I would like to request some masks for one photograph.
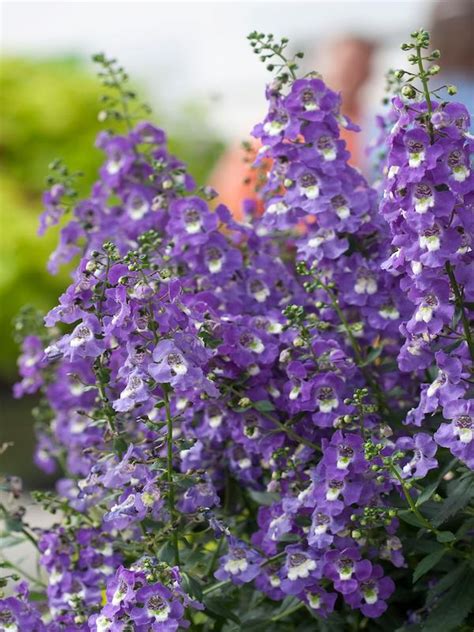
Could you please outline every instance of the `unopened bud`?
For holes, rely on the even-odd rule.
[[[408,99],[414,99],[416,95],[416,91],[413,87],[409,85],[404,85],[401,91],[402,96],[403,96]]]
[[[251,405],[251,401],[248,397],[244,397],[239,400],[238,405],[239,407],[243,408],[247,407]]]

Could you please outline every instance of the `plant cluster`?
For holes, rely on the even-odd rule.
[[[405,46],[416,72],[398,71],[399,90],[383,123],[381,184],[375,189],[351,165],[339,127],[356,127],[340,113],[340,98],[314,73],[298,79],[296,59],[284,56],[287,40],[251,33],[252,47],[277,75],[267,88],[268,112],[252,133],[261,143],[255,166],[266,166],[265,183],[258,191],[264,211],[260,218],[252,201],[245,204],[245,222],[238,225],[210,188],[198,189],[184,165],[168,152],[164,131],[132,118],[125,73],[103,55],[96,57],[115,96],[105,100],[113,109],[103,117],[125,125],[125,134],[102,132],[97,141],[106,158],[88,200],[68,202],[64,194],[75,189],[69,172],[60,167],[46,196],[42,227],[67,219],[50,263],[53,268],[80,256],[71,284],[45,318],[46,332],[30,314],[20,328],[24,336],[17,396],[38,391],[36,464],[50,472],[61,470],[56,492],[35,495],[60,520],[48,530],[30,529],[15,502],[1,508],[12,530],[35,543],[43,573],[0,602],[0,621],[5,630],[72,631],[277,630],[468,630],[473,601],[466,587],[474,578],[472,543],[474,520],[473,336],[470,319],[474,299],[469,115],[464,105],[442,101],[430,87],[439,53],[428,53],[429,35],[420,29]],[[4,484],[17,498],[19,482],[8,479]]]

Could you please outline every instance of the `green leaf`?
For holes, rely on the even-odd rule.
[[[448,531],[442,531],[438,533],[437,534],[437,541],[441,543],[446,543],[451,542],[456,540],[455,536],[452,532]]]
[[[463,563],[456,566],[449,572],[442,577],[429,591],[427,597],[427,603],[429,604],[435,600],[438,596],[450,588],[457,581],[459,577],[463,575],[468,567],[467,563]]]
[[[7,531],[20,532],[24,531],[23,530],[23,524],[21,520],[7,516],[5,520],[5,524]]]
[[[415,569],[413,576],[413,583],[415,583],[424,575],[434,567],[441,559],[446,551],[446,549],[442,548],[431,553],[422,559],[418,564]]]
[[[460,481],[455,485],[449,487],[448,496],[441,505],[439,510],[433,520],[433,524],[437,527],[466,506],[474,496],[474,479],[470,477]]]
[[[360,364],[358,365],[362,367],[369,365],[370,364],[382,354],[383,348],[382,346],[376,348],[372,348],[368,353],[365,360]]]
[[[174,565],[175,557],[175,552],[173,543],[169,542],[166,542],[159,551],[158,555],[158,559],[162,562],[172,565]]]
[[[250,489],[248,493],[251,499],[258,503],[259,505],[263,505],[268,506],[273,504],[279,501],[280,497],[279,493],[266,492],[258,491]]]
[[[472,586],[474,582],[474,570],[468,568],[451,587],[439,600],[432,609],[422,628],[423,632],[450,632],[459,630],[460,626],[474,607],[474,601],[472,593]]]
[[[25,538],[23,537],[18,537],[11,535],[0,536],[0,550],[15,546],[21,544],[25,542]]]
[[[229,599],[225,598],[215,597],[210,596],[204,598],[204,603],[206,610],[215,615],[226,620],[232,621],[240,625],[240,620],[238,616],[230,609],[229,604]]]
[[[202,587],[199,581],[191,575],[183,571],[182,576],[182,582],[184,590],[190,595],[194,597],[200,601],[202,600]]]
[[[254,402],[253,401],[252,407],[261,412],[270,412],[275,410],[274,406],[270,401],[266,400],[262,400]]]
[[[36,591],[32,591],[30,590],[28,594],[28,599],[31,601],[46,601],[47,598],[45,594],[41,592]]]
[[[415,505],[418,507],[429,500],[435,492],[438,486],[439,482],[440,481],[436,481],[424,489],[417,499]]]
[[[120,456],[121,456],[127,451],[128,445],[126,441],[122,438],[118,437],[114,439],[113,444],[114,451]]]
[[[410,511],[412,510],[403,510],[398,513],[399,518],[400,518],[405,522],[413,526],[420,527],[424,527],[425,525]]]

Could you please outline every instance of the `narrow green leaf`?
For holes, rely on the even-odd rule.
[[[199,581],[188,573],[184,572],[182,574],[182,579],[183,587],[187,593],[194,597],[200,601],[202,600],[203,595],[202,591],[202,587]]]
[[[454,486],[449,489],[448,496],[441,505],[439,510],[434,518],[433,523],[436,527],[443,523],[467,505],[474,496],[474,480],[470,477],[458,482],[456,486]]]
[[[423,632],[453,632],[459,630],[461,625],[468,615],[474,608],[474,601],[472,593],[472,586],[474,582],[474,569],[467,569],[443,596],[439,600],[432,609],[422,628]]]
[[[427,597],[427,603],[429,604],[438,598],[437,597],[450,588],[466,571],[468,567],[467,563],[461,563],[453,568],[452,570],[444,575],[429,591]]]
[[[204,603],[206,610],[215,615],[226,620],[232,621],[235,623],[240,624],[240,620],[238,616],[231,610],[229,606],[229,599],[222,599],[218,597],[204,597]]]
[[[417,499],[415,505],[418,507],[429,500],[435,492],[438,486],[439,482],[440,481],[436,481],[424,489]]]
[[[270,401],[266,400],[262,400],[254,402],[253,402],[252,406],[257,410],[261,412],[270,412],[275,410],[274,406]]]
[[[367,355],[366,358],[359,366],[363,367],[368,365],[375,361],[381,354],[383,350],[382,346],[379,347],[370,349],[370,350]]]
[[[415,569],[413,576],[413,583],[415,583],[424,575],[434,567],[441,559],[446,551],[443,547],[435,551],[434,551],[422,559],[418,564]]]
[[[267,506],[271,505],[276,502],[280,499],[280,495],[278,493],[266,492],[258,491],[249,489],[248,493],[251,498],[260,505],[264,505]]]

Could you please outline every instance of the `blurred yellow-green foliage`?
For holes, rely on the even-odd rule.
[[[0,243],[0,330],[2,334],[2,352],[0,356],[0,378],[8,383],[15,379],[17,348],[11,337],[13,319],[23,304],[32,304],[43,310],[51,308],[67,285],[67,271],[55,277],[50,276],[45,268],[49,254],[55,247],[58,231],[53,229],[43,238],[37,236],[38,217],[41,211],[41,198],[48,165],[54,158],[62,158],[71,170],[81,170],[85,174],[80,183],[80,192],[86,195],[95,177],[102,158],[101,153],[94,148],[95,137],[101,126],[97,120],[101,88],[92,71],[82,60],[73,57],[49,60],[34,60],[19,58],[2,59],[0,79],[0,104],[2,120],[0,135],[0,197],[1,220]],[[210,169],[222,150],[222,143],[209,132],[206,124],[205,113],[196,106],[189,106],[171,123],[170,148],[185,162],[199,183],[203,183]],[[169,126],[155,114],[152,118],[165,128]]]

